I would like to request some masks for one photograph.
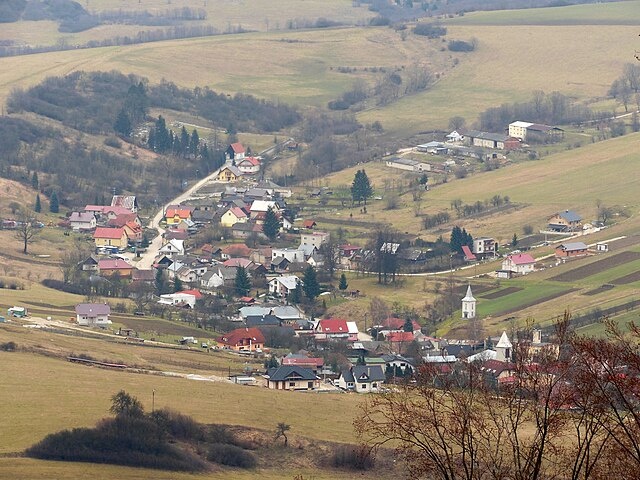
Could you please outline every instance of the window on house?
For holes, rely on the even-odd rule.
[[[367,385],[368,384],[365,383],[361,384],[361,388],[364,389],[368,388],[367,387]]]
[[[372,386],[372,388],[377,388],[377,383],[373,383]]]
[[[289,382],[289,387],[295,387],[295,382]]]

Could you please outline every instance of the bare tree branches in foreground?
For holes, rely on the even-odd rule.
[[[611,478],[635,479],[640,466],[640,353],[640,329],[632,324],[625,335],[607,320],[607,338],[597,339],[578,336],[569,331],[570,314],[566,313],[556,323],[556,341],[552,344],[532,344],[526,331],[514,345],[513,361],[504,366],[509,375],[498,377],[480,362],[466,363],[447,368],[424,364],[418,370],[415,382],[390,393],[370,396],[354,424],[359,437],[372,448],[393,446],[406,463],[411,478],[454,480],[535,480],[540,479],[579,480]]]

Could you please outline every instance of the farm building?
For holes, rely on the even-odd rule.
[[[473,146],[501,150],[512,150],[520,148],[520,141],[516,138],[506,135],[498,133],[483,132],[474,130],[468,130],[464,135],[467,143]]]
[[[566,210],[563,212],[559,212],[548,218],[548,229],[552,231],[563,232],[570,232],[577,231],[582,229],[582,217],[574,211]]]
[[[514,137],[524,141],[527,140],[527,136],[531,134],[545,135],[555,137],[560,137],[564,136],[564,131],[560,128],[546,125],[520,121],[517,121],[509,124],[508,133],[511,137]]]
[[[406,171],[419,172],[431,171],[431,165],[427,163],[421,162],[414,160],[397,157],[394,157],[386,160],[385,165],[388,167],[404,170]]]
[[[558,258],[565,258],[586,256],[588,253],[588,247],[585,243],[581,242],[571,242],[567,243],[564,243],[555,248],[555,256]]]
[[[109,317],[111,312],[109,304],[91,303],[82,303],[75,306],[76,320],[79,326],[95,326],[104,327],[112,323]]]
[[[423,152],[432,154],[437,155],[442,155],[447,154],[448,150],[448,145],[441,142],[434,141],[423,144],[417,145],[416,150],[419,152]]]

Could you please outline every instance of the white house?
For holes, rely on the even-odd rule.
[[[266,213],[270,207],[274,212],[279,212],[279,207],[275,201],[263,200],[256,200],[252,202],[250,209],[251,215],[254,216],[260,213]]]
[[[279,257],[283,257],[287,259],[290,263],[303,262],[305,261],[305,253],[302,249],[282,248],[272,248],[272,255],[271,259],[273,260]]]
[[[381,365],[357,365],[343,371],[338,381],[338,386],[345,390],[351,390],[360,393],[372,393],[379,392],[385,380],[385,375]]]
[[[109,319],[110,311],[110,307],[108,304],[90,303],[76,304],[75,311],[77,324],[83,326],[94,326],[105,327],[113,322]]]
[[[533,123],[521,121],[517,121],[509,124],[508,129],[509,136],[522,140],[526,140],[527,131],[528,127],[532,126]]]
[[[446,142],[449,143],[460,143],[464,141],[464,135],[455,130],[446,136]]]
[[[312,231],[314,232],[304,233],[304,231],[301,235],[301,246],[305,246],[310,245],[316,247],[314,248],[320,249],[321,245],[325,243],[329,240],[330,236],[329,232],[316,231]]]
[[[179,293],[168,294],[164,294],[160,296],[158,303],[163,305],[178,306],[189,306],[190,308],[194,308],[196,303],[196,295],[188,293],[179,292]]]
[[[245,157],[241,160],[236,162],[236,166],[241,173],[245,174],[254,174],[260,171],[261,162],[259,157]]]
[[[96,228],[96,218],[93,212],[73,212],[69,218],[70,226],[74,231],[87,230],[91,230]]]
[[[287,275],[273,278],[269,283],[269,290],[270,294],[283,297],[287,296],[301,283],[298,277],[294,275]]]
[[[185,255],[184,240],[172,239],[167,243],[159,249],[159,254],[164,255],[171,258],[176,255]]]
[[[511,274],[524,275],[533,272],[535,269],[535,259],[530,254],[523,253],[506,256],[502,263],[502,271],[513,273]]]

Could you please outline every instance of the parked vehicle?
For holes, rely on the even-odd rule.
[[[10,308],[7,311],[7,315],[11,317],[23,318],[28,316],[28,312],[26,308],[24,307],[15,306]]]

